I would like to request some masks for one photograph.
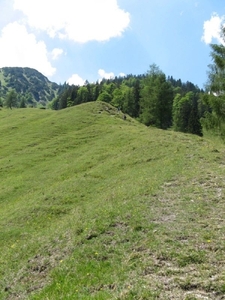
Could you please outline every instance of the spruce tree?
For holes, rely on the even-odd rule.
[[[4,103],[6,107],[12,109],[13,107],[17,107],[17,100],[18,96],[15,90],[13,89],[11,89],[7,94],[6,96],[5,103]]]
[[[211,50],[211,55],[213,62],[209,67],[207,87],[207,95],[203,98],[205,103],[209,108],[205,114],[201,121],[203,125],[206,130],[210,130],[224,138],[225,136],[225,27],[223,27],[221,31],[221,35],[223,40],[223,44],[217,45],[219,44],[211,44],[212,52]]]
[[[141,112],[140,119],[143,123],[147,125],[147,126],[152,125],[162,129],[168,129],[172,124],[172,112],[173,90],[171,84],[167,81],[164,73],[163,73],[155,64],[151,65],[146,77],[143,80],[143,87],[141,91],[141,98],[140,102]]]

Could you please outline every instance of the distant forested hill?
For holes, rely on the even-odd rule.
[[[48,80],[49,79],[36,70],[31,68],[13,67],[5,67],[0,69],[0,96],[3,100],[9,91],[9,90],[14,89],[19,96],[25,98],[27,104],[35,104],[39,103],[43,105],[50,101],[57,96],[59,91],[60,87],[59,85]]]
[[[108,103],[124,113],[138,120],[148,126],[153,126],[162,129],[173,129],[177,131],[202,135],[202,129],[201,120],[209,111],[209,106],[203,100],[204,91],[197,86],[190,82],[185,83],[180,80],[176,80],[171,76],[167,77],[156,64],[152,64],[146,74],[136,75],[129,75],[107,79],[90,83],[87,80],[83,86],[66,84],[60,85],[49,81],[49,79],[36,70],[30,68],[8,67],[0,69],[0,105],[9,108],[13,108],[38,107],[43,108],[48,107],[56,110],[65,108],[88,102],[96,101],[100,101]]]
[[[198,86],[188,81],[184,83],[180,80],[176,80],[171,76],[167,77],[156,64],[152,64],[146,74],[134,75],[130,74],[123,77],[117,77],[109,79],[104,79],[95,83],[85,82],[84,86],[66,85],[64,87],[55,99],[51,103],[51,108],[57,110],[84,103],[94,101],[102,101],[110,104],[129,116],[138,120],[148,126],[154,126],[163,129],[173,129],[177,131],[202,135],[202,129],[200,121],[205,114],[208,108],[201,100],[204,93]]]

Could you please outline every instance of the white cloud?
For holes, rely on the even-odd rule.
[[[100,69],[99,68],[98,73],[102,80],[103,78],[106,79],[110,79],[115,77],[114,73],[112,72],[110,72],[108,73],[104,71],[106,70]]]
[[[202,38],[202,42],[203,40],[206,44],[210,44],[214,38],[217,42],[221,43],[225,43],[224,42],[221,37],[221,26],[223,25],[224,17],[225,16],[219,17],[217,13],[213,13],[210,20],[205,21],[204,24],[203,29],[204,27],[204,32]]]
[[[119,73],[120,78],[121,77],[125,77],[126,75],[127,74],[120,72],[122,73]]]
[[[86,80],[85,80],[82,78],[77,74],[73,74],[67,81],[68,84],[73,85],[71,84],[82,86],[84,85]],[[98,72],[99,77],[100,77],[98,81],[101,82],[103,78],[106,79],[111,79],[115,78],[115,76],[113,72],[108,72],[108,73],[104,70],[103,69],[99,69]],[[123,77],[127,75],[123,73],[119,73],[118,77],[119,76]]]
[[[3,28],[0,37],[0,67],[29,67],[37,69],[41,72],[46,76],[52,76],[55,72],[55,68],[52,67],[47,57],[48,55],[45,43],[42,41],[37,41],[35,35],[28,33],[26,27],[16,22],[9,24]]]
[[[30,1],[24,0],[14,0],[14,9],[20,10],[27,17],[27,21],[30,26],[40,30],[46,31],[50,37],[58,37],[62,39],[67,39],[82,43],[94,40],[99,41],[106,41],[113,37],[121,36],[124,31],[128,26],[130,21],[130,14],[119,8],[117,0],[63,0],[65,1],[57,0],[34,0]]]
[[[99,69],[98,72],[99,77],[100,75],[100,79],[97,81],[101,82],[103,78],[106,79],[111,79],[115,78],[115,76],[113,72],[108,72],[108,73],[104,70],[103,69]],[[127,75],[126,74],[122,72],[118,74],[119,77],[123,77]]]
[[[70,85],[74,85],[72,84],[76,85],[83,86],[85,82],[85,80],[84,80],[77,74],[73,74],[67,81],[67,83]]]
[[[52,58],[53,60],[57,60],[62,53],[63,55],[63,50],[59,48],[54,48],[52,52],[51,51]]]

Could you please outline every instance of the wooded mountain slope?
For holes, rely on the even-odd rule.
[[[14,89],[19,94],[26,95],[28,102],[32,103],[33,99],[38,102],[45,104],[46,102],[50,101],[57,95],[59,87],[58,84],[49,81],[48,78],[36,70],[31,68],[13,67],[5,67],[0,69],[0,93],[1,91],[0,97],[4,98],[10,89]]]

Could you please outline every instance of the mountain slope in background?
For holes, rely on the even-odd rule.
[[[25,95],[30,103],[34,102],[38,102],[44,105],[45,104],[52,99],[57,96],[59,89],[59,85],[48,80],[49,79],[36,70],[31,68],[13,67],[5,67],[0,69],[0,97],[4,99],[7,93],[10,89],[14,89],[19,94]]]

